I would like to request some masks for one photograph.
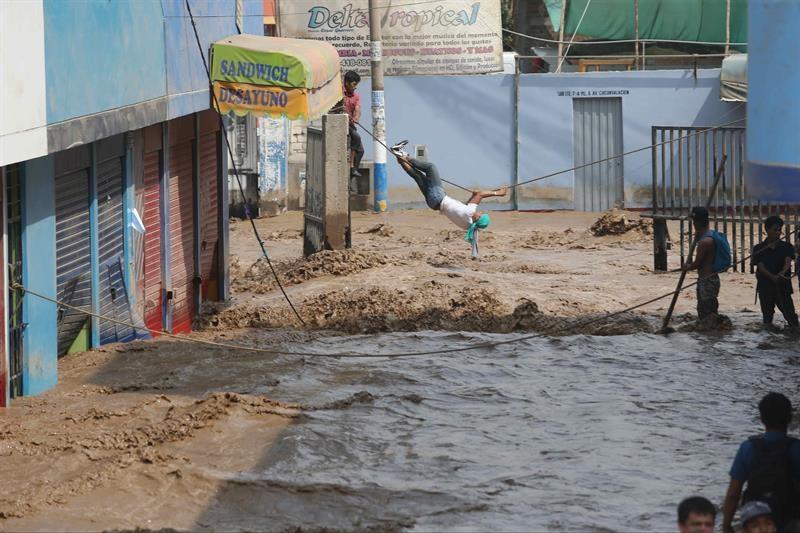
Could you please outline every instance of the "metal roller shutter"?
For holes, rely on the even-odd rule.
[[[217,264],[216,258],[218,254],[218,148],[219,133],[215,132],[202,136],[199,142],[200,170],[199,174],[200,178],[201,232],[201,262],[202,294],[203,300],[217,300],[218,279]]]
[[[161,166],[161,151],[154,151],[144,155],[144,199],[143,220],[146,230],[144,238],[144,262],[145,312],[144,318],[146,327],[152,331],[161,331],[163,327],[163,297],[161,257],[161,199],[160,188]]]
[[[91,309],[91,259],[89,206],[90,202],[89,179],[89,169],[83,169],[59,176],[55,180],[56,196],[56,266],[58,299],[70,305],[85,309]],[[60,308],[58,315],[58,356],[65,355],[87,321],[87,315],[65,308]]]
[[[170,214],[170,256],[171,288],[173,292],[172,309],[172,333],[190,333],[192,319],[194,315],[193,279],[194,275],[194,233],[193,210],[193,159],[192,141],[187,141],[170,147],[170,188],[169,192]]]
[[[121,158],[116,157],[97,164],[98,232],[98,242],[100,269],[99,284],[100,314],[121,321],[129,323],[133,320],[123,276],[123,230],[124,222],[122,197],[123,181],[123,162]],[[100,344],[133,340],[136,336],[133,328],[110,321],[100,319]]]

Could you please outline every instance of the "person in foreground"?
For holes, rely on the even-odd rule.
[[[776,525],[772,516],[772,512],[768,504],[758,501],[752,501],[743,505],[740,511],[740,518],[742,525],[742,533],[776,533]]]
[[[763,502],[769,507],[778,531],[798,531],[800,512],[800,441],[787,435],[788,426],[792,416],[792,406],[790,400],[781,393],[770,392],[762,398],[758,406],[761,421],[765,427],[765,433],[750,438],[741,444],[730,470],[730,480],[725,499],[723,514],[723,533],[733,533],[732,521],[740,500],[745,504],[749,502]]]
[[[458,227],[467,231],[465,239],[472,244],[472,257],[478,257],[477,236],[478,231],[486,229],[490,223],[490,218],[487,213],[478,211],[477,207],[483,199],[490,197],[504,197],[508,191],[507,186],[493,191],[473,191],[469,199],[464,203],[446,195],[437,168],[433,163],[421,161],[410,157],[403,149],[408,141],[403,141],[391,147],[391,151],[396,157],[398,162],[408,175],[412,177],[422,193],[429,208],[439,211]]]
[[[679,533],[713,533],[715,524],[716,510],[715,506],[706,498],[699,496],[695,496],[684,499],[678,506],[678,529]]]

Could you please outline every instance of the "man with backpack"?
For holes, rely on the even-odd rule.
[[[730,267],[730,249],[725,236],[709,229],[709,211],[703,207],[694,207],[691,212],[692,221],[697,237],[695,259],[684,266],[685,271],[698,270],[698,279],[696,287],[698,320],[702,320],[709,316],[718,314],[719,303],[718,299],[721,283],[719,273]]]
[[[788,425],[791,419],[792,409],[790,400],[782,394],[771,392],[760,401],[758,406],[761,420],[765,427],[765,433],[751,438],[741,444],[730,471],[730,480],[725,500],[723,514],[723,533],[733,533],[732,522],[744,488],[742,503],[757,501],[766,503],[771,510],[773,519],[779,531],[795,531],[800,514],[800,441],[787,436]]]
[[[773,319],[776,305],[782,313],[790,328],[798,329],[798,319],[792,299],[791,269],[792,261],[795,257],[794,248],[787,242],[781,239],[784,222],[779,216],[770,216],[764,221],[767,237],[765,241],[754,247],[751,259],[752,265],[756,267],[757,291],[761,306],[763,322],[766,328],[772,327]]]

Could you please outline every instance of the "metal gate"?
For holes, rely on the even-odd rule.
[[[58,300],[75,307],[91,310],[92,302],[90,225],[90,183],[89,179],[90,151],[88,145],[57,154],[56,159],[55,197],[56,217],[56,268]],[[58,356],[65,355],[83,330],[87,327],[81,349],[89,348],[88,332],[89,318],[85,314],[61,306],[58,311],[57,325],[58,339]]]
[[[194,313],[194,290],[193,286],[194,270],[193,172],[193,141],[185,141],[170,147],[169,151],[170,167],[169,214],[170,228],[170,257],[172,324],[172,333],[186,333],[191,331],[191,324]]]
[[[144,155],[144,199],[143,222],[145,226],[144,247],[144,286],[145,308],[144,314],[145,326],[153,333],[163,330],[163,288],[161,259],[161,195],[160,191],[162,150],[155,150]]]
[[[8,376],[9,396],[13,398],[22,395],[23,387],[23,332],[25,328],[23,321],[23,291],[12,287],[23,284],[22,269],[23,262],[22,249],[22,201],[20,171],[20,165],[6,166],[7,251],[8,273],[8,345],[9,349],[8,360],[9,365]]]
[[[348,248],[350,241],[350,177],[348,161],[348,124],[346,115],[341,114],[323,115],[321,129],[309,126],[307,135],[306,178],[304,226],[304,255],[307,256],[325,249],[334,250]]]
[[[719,167],[722,172],[720,181],[713,195],[709,209],[712,227],[726,235],[731,246],[733,270],[743,272],[752,270],[748,259],[752,248],[763,239],[763,220],[769,215],[779,215],[785,220],[785,237],[787,241],[800,227],[800,206],[794,204],[761,202],[751,197],[744,179],[746,135],[746,128],[728,128],[653,126],[652,131],[652,213],[645,215],[654,219],[654,249],[655,269],[667,270],[668,235],[666,228],[667,221],[679,221],[679,250],[681,266],[686,262],[689,248],[694,237],[692,224],[686,219],[692,207],[705,205],[712,188],[716,171]]]
[[[325,249],[324,237],[325,233],[324,223],[325,201],[324,155],[324,133],[322,129],[309,126],[307,130],[307,138],[305,190],[304,231],[304,255],[308,256]]]
[[[98,216],[99,279],[100,314],[120,321],[132,323],[132,316],[128,295],[125,285],[122,266],[123,258],[123,238],[124,218],[122,197],[123,189],[123,159],[114,152],[109,159],[96,163],[97,181]],[[129,341],[135,339],[135,331],[130,326],[123,326],[112,321],[100,319],[99,326],[100,344]],[[114,151],[122,151],[121,138],[119,138],[119,146]],[[97,152],[102,153],[99,147]]]
[[[578,166],[621,154],[623,150],[622,127],[622,98],[573,98],[574,164]],[[574,209],[581,211],[602,211],[616,207],[623,207],[624,201],[623,158],[617,158],[575,170],[574,191]]]
[[[199,172],[200,204],[201,208],[200,267],[202,294],[203,300],[217,300],[219,278],[217,264],[219,236],[218,226],[219,212],[218,200],[219,196],[218,186],[219,166],[218,150],[219,146],[219,132],[213,132],[200,137],[198,144],[200,165]]]

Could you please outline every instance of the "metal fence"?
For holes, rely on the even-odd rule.
[[[324,134],[323,129],[309,126],[307,132],[306,173],[304,224],[304,255],[308,256],[325,248],[325,154]]]
[[[654,257],[656,270],[667,270],[667,250],[670,246],[666,224],[668,220],[679,221],[680,232],[679,241],[680,265],[685,264],[693,236],[693,227],[687,217],[693,207],[707,205],[717,169],[722,170],[722,177],[709,203],[710,220],[713,228],[727,236],[731,247],[733,265],[732,270],[743,272],[752,269],[748,259],[753,246],[761,242],[763,234],[763,220],[769,215],[779,215],[784,219],[787,242],[800,226],[800,205],[794,204],[760,202],[749,195],[744,177],[746,157],[745,128],[725,128],[654,126],[652,130],[652,213],[645,215],[654,219]]]

